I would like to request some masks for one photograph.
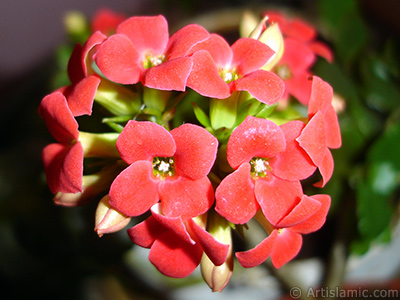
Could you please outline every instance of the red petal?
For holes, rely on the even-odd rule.
[[[183,240],[191,244],[195,244],[195,242],[191,237],[186,229],[185,225],[180,217],[169,217],[162,214],[161,208],[159,203],[155,204],[151,209],[152,216],[163,226],[168,229],[172,231]]]
[[[81,79],[85,77],[85,72],[82,67],[81,63],[82,49],[83,49],[82,45],[78,44],[77,43],[71,54],[70,58],[68,62],[67,70],[69,79],[73,83],[79,82]]]
[[[145,248],[150,248],[159,235],[168,230],[160,224],[152,215],[150,217],[133,227],[127,230],[128,235],[133,242],[138,245]]]
[[[265,261],[271,254],[275,245],[278,232],[277,230],[273,230],[271,234],[259,244],[254,248],[250,250],[242,252],[236,252],[236,256],[239,262],[243,267],[247,268],[251,268],[259,265]]]
[[[308,71],[315,61],[315,55],[307,45],[293,38],[285,38],[284,43],[284,52],[281,60],[278,64],[284,64],[289,66],[291,72],[296,76],[302,74],[307,71]]]
[[[96,75],[91,75],[82,79],[82,80],[66,89],[64,93],[67,99],[68,105],[71,111],[74,116],[91,115],[92,111],[93,101],[98,87],[100,83],[100,78]]]
[[[169,39],[167,47],[165,53],[168,59],[172,59],[185,56],[191,50],[193,46],[209,38],[210,34],[204,28],[199,25],[195,24],[191,24],[182,28],[172,35]]]
[[[98,32],[95,32],[88,38],[83,47],[81,57],[81,65],[84,72],[84,75],[87,76],[88,74],[88,65],[90,68],[90,66],[92,62],[92,57],[89,56],[91,50],[96,46],[100,44],[105,41],[107,37],[103,34],[101,32],[97,31]]]
[[[228,85],[219,75],[217,67],[214,62],[211,56],[208,52],[204,50],[200,50],[195,53],[191,56],[193,61],[193,66],[190,74],[187,81],[187,86],[191,88],[203,96],[220,99],[224,99],[230,96],[230,89]]]
[[[299,144],[307,153],[316,166],[320,165],[325,155],[326,147],[327,149],[326,140],[326,135],[325,122],[322,114],[319,112],[313,116],[303,130],[300,136],[296,139],[299,143]]]
[[[213,33],[209,37],[209,38],[202,42],[197,44],[191,49],[190,53],[194,53],[201,50],[205,50],[209,53],[212,58],[212,61],[219,67],[230,67],[233,57],[233,53],[231,48],[225,39],[221,36]]]
[[[318,167],[320,172],[322,176],[322,180],[314,184],[314,186],[318,187],[323,188],[326,184],[330,179],[333,173],[334,169],[334,161],[331,152],[328,148],[326,148],[325,155],[322,161]]]
[[[295,139],[299,136],[304,127],[304,123],[300,121],[291,121],[280,126],[285,135],[286,143],[286,149],[278,154],[273,158],[269,160],[269,163],[272,168],[272,173],[280,178],[292,181],[293,180],[301,180],[306,178],[313,174],[316,169],[316,167],[311,160],[308,155]]]
[[[292,230],[302,234],[307,234],[318,230],[322,227],[325,222],[331,203],[331,199],[329,195],[320,194],[309,197],[312,199],[321,203],[321,206],[319,210],[309,218],[303,222],[290,228]]]
[[[301,248],[302,244],[302,238],[301,234],[295,232],[289,229],[284,229],[277,231],[279,232],[276,238],[275,242],[275,246],[271,255],[272,264],[273,264],[275,268],[279,268],[294,258],[299,252]]]
[[[303,195],[301,201],[294,207],[292,211],[285,216],[276,226],[280,228],[285,228],[297,225],[306,220],[316,213],[321,207],[321,203],[313,198]]]
[[[316,30],[310,25],[299,19],[294,19],[290,21],[289,22],[288,26],[289,25],[286,29],[285,34],[287,35],[303,41],[309,41],[315,38],[316,36]]]
[[[308,114],[310,118],[314,115],[319,111],[322,110],[331,104],[333,97],[333,90],[331,86],[320,78],[316,76],[313,76],[312,85],[311,97],[310,98],[308,110]]]
[[[153,171],[151,162],[145,161],[137,161],[128,167],[117,176],[111,185],[109,194],[111,198],[109,202],[114,208],[128,216],[138,216],[144,213],[150,209],[150,207],[159,201],[158,190],[158,180],[154,180],[152,173]]]
[[[243,224],[249,221],[255,214],[259,208],[259,206],[254,195],[254,183],[250,176],[250,163],[243,163],[238,169],[224,178],[217,188],[215,193],[216,199],[216,205],[215,210],[222,216],[234,224]]]
[[[186,83],[192,67],[193,62],[191,58],[187,57],[183,57],[165,62],[157,66],[147,69],[144,74],[142,82],[144,86],[161,90],[168,90],[185,91],[186,87]]]
[[[271,224],[275,226],[288,214],[289,214],[301,199],[303,195],[302,187],[300,181],[288,181],[280,179],[272,175],[269,180],[259,179],[255,181],[255,194],[258,202],[265,216]]]
[[[142,71],[142,67],[140,64],[140,55],[126,36],[121,34],[115,34],[108,38],[100,47],[95,56],[96,63],[103,75],[112,81],[123,84],[134,84],[138,82]]]
[[[82,191],[83,161],[83,149],[81,143],[77,143],[72,146],[59,144],[50,144],[43,149],[42,157],[48,185],[52,193],[60,192],[65,193],[76,193]]]
[[[175,141],[176,147],[176,151],[174,155],[175,165],[177,173],[194,180],[207,176],[213,165],[216,158],[218,145],[218,141],[215,137],[202,127],[187,123],[174,129],[170,132]]]
[[[262,102],[269,105],[273,104],[280,100],[284,92],[285,87],[284,82],[279,76],[271,72],[263,70],[258,70],[248,74],[243,77],[231,82],[231,90],[236,91],[246,91],[250,93],[253,97]]]
[[[284,150],[286,147],[285,137],[283,132],[280,127],[273,122],[265,119],[256,118],[249,115],[233,132],[230,137],[227,146],[227,158],[230,165],[234,168],[236,168],[244,162],[249,162],[254,157],[258,157],[269,158],[273,157]]]
[[[204,177],[198,180],[191,180],[181,176],[174,177],[176,178],[162,180],[159,185],[159,190],[163,214],[169,217],[181,217],[183,221],[195,217],[204,213],[211,207],[214,201],[214,192],[211,183],[207,177]]]
[[[167,19],[160,15],[159,16],[141,17],[131,17],[120,24],[117,29],[117,33],[126,35],[130,40],[137,51],[143,56],[149,52],[155,56],[163,54],[167,45],[169,36]]]
[[[155,157],[172,157],[176,150],[175,142],[170,133],[163,127],[153,122],[147,121],[137,121],[131,120],[126,125],[124,129],[119,136],[116,143],[118,151],[119,151],[123,160],[129,164],[139,160],[146,160],[151,161]]]
[[[309,45],[313,52],[319,56],[323,57],[325,59],[329,62],[332,63],[333,61],[333,53],[331,49],[326,45],[320,42],[317,41],[310,43],[310,45]]]
[[[222,264],[226,261],[229,249],[229,245],[226,245],[219,242],[209,233],[202,228],[198,225],[191,219],[189,219],[188,222],[189,227],[196,237],[196,241],[201,245],[203,249],[206,254],[215,265],[218,266]]]
[[[191,274],[199,264],[203,253],[201,246],[197,244],[193,245],[186,242],[181,239],[171,231],[167,231],[160,235],[158,239],[154,243],[151,248],[149,256],[150,262],[164,275],[175,278],[182,278]]]
[[[306,106],[308,105],[311,94],[312,82],[309,78],[310,77],[310,73],[308,72],[304,72],[304,73],[296,75],[296,76],[289,79],[285,80],[286,90],[302,104]]]
[[[236,71],[239,75],[243,76],[259,69],[266,64],[270,57],[276,53],[270,48],[270,47],[263,43],[257,40],[250,38],[240,38],[233,44],[231,48],[233,53],[233,57],[231,66],[236,67]]]
[[[57,141],[61,143],[69,144],[74,140],[78,140],[79,134],[78,128],[78,124],[71,112],[67,104],[65,96],[61,92],[56,91],[47,96],[43,98],[38,109],[39,114],[45,121],[47,127],[50,132]]]
[[[325,120],[326,135],[327,141],[327,147],[335,149],[340,148],[342,143],[341,138],[341,134],[340,127],[337,115],[332,105],[329,105],[323,113]]]

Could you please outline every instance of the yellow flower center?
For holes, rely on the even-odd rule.
[[[222,68],[222,69],[219,70],[219,74],[222,79],[227,83],[229,83],[233,81],[238,79],[239,78],[235,71],[235,69],[229,70],[227,70]]]
[[[174,161],[173,157],[154,157],[152,164],[153,170],[153,175],[162,179],[163,179],[168,176],[170,177],[174,175],[175,171],[174,166]]]
[[[268,173],[271,169],[271,167],[269,164],[267,159],[260,157],[255,157],[250,160],[251,170],[251,176],[256,179],[258,177],[267,177]]]
[[[161,64],[165,61],[165,55],[160,55],[156,56],[151,53],[148,53],[143,61],[143,65],[145,69],[148,69],[152,67],[157,66]]]

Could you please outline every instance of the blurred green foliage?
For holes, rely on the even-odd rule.
[[[389,241],[392,223],[395,222],[395,213],[399,200],[400,166],[400,127],[399,54],[399,44],[391,37],[385,38],[382,44],[378,44],[374,35],[378,34],[362,15],[357,1],[341,0],[337,1],[319,0],[319,15],[327,31],[327,37],[331,42],[336,57],[333,65],[320,60],[315,67],[315,72],[331,84],[337,94],[344,98],[347,107],[340,115],[343,143],[342,148],[334,152],[335,162],[335,174],[326,191],[334,195],[334,207],[338,210],[345,206],[339,202],[355,201],[357,223],[357,228],[352,228],[350,223],[346,230],[353,233],[349,235],[352,250],[360,254],[366,252],[373,241]]]

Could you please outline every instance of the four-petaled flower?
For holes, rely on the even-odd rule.
[[[308,79],[312,74],[310,70],[315,62],[318,55],[330,62],[334,59],[331,51],[328,46],[323,43],[316,40],[316,30],[310,25],[299,19],[289,19],[280,13],[272,11],[268,11],[263,14],[268,17],[268,23],[278,23],[284,38],[284,49],[283,56],[273,70],[285,81],[286,89],[282,99],[288,99],[289,94],[293,96],[302,104],[307,105],[310,97],[311,83]]]
[[[247,91],[255,98],[264,103],[268,104],[272,104],[279,100],[283,93],[284,89],[284,83],[276,74],[260,69],[269,59],[275,52],[262,42],[249,38],[242,38],[238,40],[230,47],[228,43],[220,36],[216,34],[211,34],[210,38],[194,46],[191,51],[194,64],[186,85],[200,94],[208,97],[221,99],[229,97],[233,91]]]
[[[290,122],[280,126],[271,121],[248,116],[232,133],[227,146],[227,157],[229,165],[236,170],[224,178],[216,190],[216,211],[232,223],[239,224],[247,223],[257,212],[261,208],[265,215],[274,220],[281,214],[283,206],[289,206],[297,201],[303,194],[300,180],[309,177],[316,169],[304,150],[299,146],[295,139],[300,133],[304,125],[301,121]],[[271,202],[274,203],[275,208],[271,210]]]
[[[147,121],[129,121],[117,140],[117,147],[123,160],[130,165],[114,180],[110,190],[110,204],[118,210],[128,216],[137,216],[142,214],[155,204],[160,201],[163,213],[169,217],[181,217],[184,221],[204,213],[210,208],[214,200],[214,195],[211,183],[207,176],[211,169],[216,158],[218,143],[217,139],[203,128],[192,124],[184,124],[168,132],[165,128],[155,123]]]
[[[170,37],[169,36],[167,20],[162,16],[155,17],[132,17],[121,23],[117,28],[116,33],[108,38],[100,47],[95,56],[95,60],[100,70],[106,77],[112,81],[123,84],[134,84],[140,81],[146,87],[164,90],[171,90],[184,91],[186,87],[186,82],[193,65],[192,58],[185,56],[194,45],[208,38],[210,34],[202,27],[195,24],[185,26]]]
[[[260,213],[257,218],[270,235],[254,248],[246,251],[236,253],[239,263],[244,267],[254,267],[264,262],[271,255],[272,264],[278,269],[294,258],[300,250],[302,245],[302,234],[307,234],[315,231],[321,228],[325,221],[331,202],[330,196],[321,194],[309,197],[304,195],[295,202],[289,205],[282,203],[282,210],[276,214],[274,219],[270,219],[268,216],[264,216]],[[266,209],[274,210],[276,206],[273,201],[268,201],[264,204]]]

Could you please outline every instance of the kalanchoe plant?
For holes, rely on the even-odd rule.
[[[187,25],[170,36],[167,21],[163,16],[126,17],[105,10],[95,18],[94,31],[83,45],[76,45],[69,61],[68,72],[71,83],[44,97],[38,110],[56,141],[43,149],[43,158],[48,185],[55,196],[55,203],[66,206],[78,205],[94,200],[98,201],[95,229],[99,236],[122,230],[130,223],[135,223],[127,232],[133,243],[150,250],[149,259],[160,272],[167,276],[179,278],[189,276],[200,263],[204,279],[213,291],[221,291],[228,283],[233,270],[234,255],[245,268],[258,266],[270,257],[274,266],[279,268],[294,258],[302,247],[302,235],[318,230],[324,224],[330,205],[330,195],[304,195],[302,179],[322,177],[315,185],[322,188],[329,180],[334,168],[330,149],[340,148],[341,138],[337,116],[332,104],[333,91],[328,83],[310,73],[310,68],[317,53],[331,60],[330,50],[315,41],[314,29],[298,23],[291,24],[275,12],[253,26],[252,32],[230,45],[223,37],[195,24]],[[253,249],[236,253],[231,234],[254,218],[265,228],[265,238]],[[91,128],[101,128],[100,132],[82,132],[80,127],[89,122]],[[293,80],[281,75],[283,67],[289,67]],[[193,113],[187,113],[187,102],[193,103]],[[110,126],[109,132],[105,132],[98,120]],[[278,105],[282,100],[286,103],[283,108]],[[297,97],[293,103],[289,95]],[[303,83],[295,83],[300,77]],[[85,122],[79,121],[85,115]]]

